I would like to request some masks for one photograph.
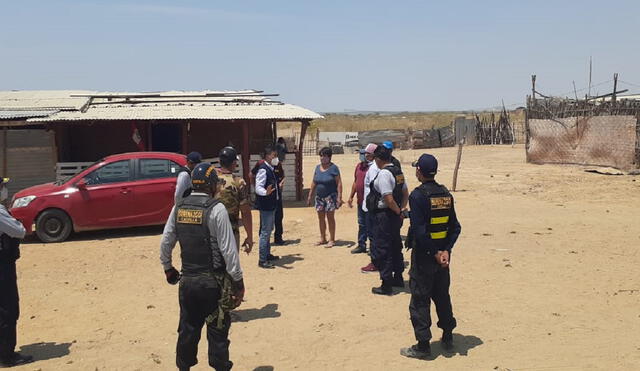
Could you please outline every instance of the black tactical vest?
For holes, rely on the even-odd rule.
[[[175,217],[176,234],[181,247],[182,273],[186,275],[210,274],[215,271],[224,271],[226,267],[221,253],[216,241],[211,241],[208,225],[210,214],[213,208],[219,201],[214,199],[207,195],[190,195],[181,202],[177,207]]]
[[[401,169],[397,166],[393,165],[394,166],[388,166],[384,168],[391,172],[395,179],[395,186],[393,190],[393,198],[397,204],[399,208],[402,208],[403,193],[403,189],[405,184],[405,179]]]
[[[370,192],[365,200],[368,210],[374,212],[382,210],[378,206],[379,202],[381,198],[381,194],[375,189],[374,184],[381,171],[385,169],[391,172],[394,177],[396,183],[392,193],[393,198],[397,204],[399,208],[402,208],[403,192],[405,181],[404,176],[401,170],[397,166],[391,165],[393,166],[385,166],[376,176],[370,183]]]
[[[427,228],[428,238],[432,241],[432,246],[438,250],[444,247],[447,240],[449,221],[452,213],[453,205],[453,198],[445,186],[439,184],[434,182],[426,182],[417,188],[428,200],[430,212],[430,218]]]

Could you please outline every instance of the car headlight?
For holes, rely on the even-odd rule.
[[[22,197],[15,200],[13,204],[12,208],[20,208],[28,206],[28,205],[37,197],[32,195],[30,196]]]

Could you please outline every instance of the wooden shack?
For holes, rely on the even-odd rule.
[[[205,159],[215,162],[220,149],[228,145],[234,145],[241,154],[241,174],[248,180],[249,170],[266,144],[276,142],[278,122],[300,122],[302,135],[284,164],[286,174],[296,182],[285,182],[284,200],[302,200],[302,149],[306,130],[312,120],[323,116],[304,108],[274,100],[275,94],[268,94],[255,90],[219,91],[136,93],[61,91],[0,92],[0,126],[2,130],[2,175],[16,179],[12,191],[32,185],[66,177],[110,154],[138,151],[163,151],[187,154],[192,151],[199,151]],[[25,172],[38,174],[29,178]]]

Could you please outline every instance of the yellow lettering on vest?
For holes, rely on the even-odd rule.
[[[443,224],[448,223],[449,219],[449,216],[446,216],[442,217],[432,217],[431,220],[431,224]]]
[[[450,209],[451,207],[452,202],[452,198],[450,197],[434,197],[430,199],[431,203],[431,210],[435,210]]]
[[[177,214],[177,222],[183,224],[202,224],[203,216],[204,212],[203,210],[183,209],[178,209]]]
[[[403,184],[405,183],[405,179],[403,174],[402,174],[395,176],[396,184],[398,185]]]

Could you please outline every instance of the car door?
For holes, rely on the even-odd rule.
[[[136,182],[134,183],[133,202],[137,220],[146,225],[164,223],[168,217],[174,204],[174,196],[176,185],[176,179],[181,167],[179,164],[168,159],[158,158],[139,158],[137,162]]]
[[[121,160],[105,164],[92,171],[83,177],[84,187],[78,189],[75,206],[77,218],[81,218],[75,223],[88,227],[98,228],[123,227],[135,225],[135,215],[131,205],[133,198],[133,160]]]

